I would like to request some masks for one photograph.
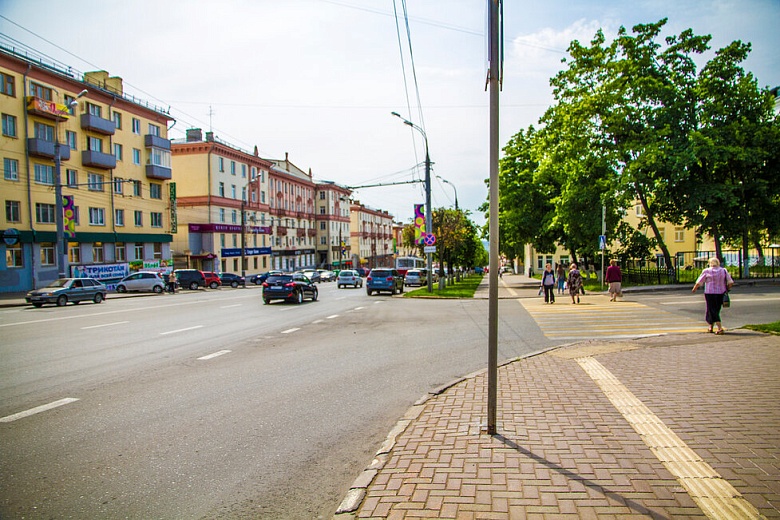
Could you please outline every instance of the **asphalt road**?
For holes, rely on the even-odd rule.
[[[258,288],[210,291],[110,300],[102,305],[0,309],[0,518],[330,518],[355,477],[367,465],[395,422],[423,394],[454,379],[487,366],[487,300],[423,300],[366,295],[365,290],[337,289],[335,284],[320,284],[320,301],[298,305],[278,303],[263,306]],[[500,305],[499,359],[507,359],[551,346],[531,318],[516,305]],[[22,417],[15,415],[52,402],[61,406]]]

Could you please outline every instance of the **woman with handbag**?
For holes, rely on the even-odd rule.
[[[580,272],[577,268],[577,264],[573,263],[569,266],[569,271],[567,283],[573,305],[580,302],[579,292],[583,289],[583,280]]]
[[[733,279],[726,269],[720,267],[720,261],[716,258],[709,258],[709,267],[704,269],[693,287],[692,291],[694,294],[703,282],[705,286],[704,292],[706,304],[706,309],[705,320],[709,325],[708,332],[713,332],[713,327],[717,327],[716,334],[722,334],[725,332],[721,322],[720,313],[724,301],[724,297],[734,284]]]

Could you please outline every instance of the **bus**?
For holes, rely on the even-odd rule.
[[[410,256],[402,256],[396,258],[395,263],[395,269],[405,276],[408,270],[413,269],[421,269],[425,267],[426,263],[424,259],[418,257]]]

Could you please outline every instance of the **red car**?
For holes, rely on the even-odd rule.
[[[203,272],[206,282],[206,286],[212,289],[218,289],[222,284],[220,277],[214,272],[204,271]]]

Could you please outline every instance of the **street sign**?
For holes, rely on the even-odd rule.
[[[424,241],[424,245],[429,246],[433,246],[436,242],[436,236],[433,234],[425,234],[424,238],[423,236]]]
[[[599,238],[599,249],[601,250],[605,250],[606,248],[606,236],[604,235],[600,235]]]
[[[424,249],[424,253],[435,253],[436,251],[436,246],[425,246]]]

